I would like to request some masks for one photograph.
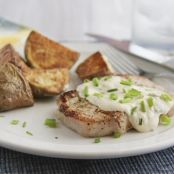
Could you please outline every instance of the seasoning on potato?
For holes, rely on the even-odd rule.
[[[57,68],[65,68],[70,69],[78,59],[79,55],[79,53],[70,49],[66,47],[61,44],[49,39],[41,34],[35,31],[32,31],[29,36],[26,42],[25,49],[25,55],[28,63],[31,67],[38,68],[46,69]]]
[[[25,78],[22,73],[17,67],[10,63],[6,63],[4,64],[0,64],[0,111],[5,111],[17,108],[29,106],[32,106],[34,103],[32,92],[28,82]]]

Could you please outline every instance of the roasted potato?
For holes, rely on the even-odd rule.
[[[35,68],[49,69],[54,68],[65,68],[70,69],[77,60],[79,56],[79,53],[68,48],[67,48],[64,46],[51,40],[46,37],[35,31],[32,31],[29,36],[26,42],[25,49],[25,55],[29,65]]]
[[[6,63],[4,64],[0,64],[0,111],[5,111],[17,108],[29,106],[32,106],[34,103],[32,92],[30,87],[27,81],[24,77],[20,70],[17,67],[10,63]]]
[[[21,56],[15,51],[11,44],[8,44],[6,45],[2,48],[0,50],[0,64],[6,63],[9,62],[13,64],[19,68],[21,70],[23,71],[21,72],[25,72],[29,70],[30,69],[25,63]]]
[[[46,70],[42,69],[33,69],[27,66],[23,60],[20,56],[13,48],[10,44],[5,46],[0,50],[0,63],[8,63],[8,62],[13,64],[17,67],[22,71],[23,75],[29,83],[32,89],[34,97],[52,96],[55,95],[59,94],[63,89],[65,85],[66,84],[67,84],[69,78],[67,69],[63,68],[57,69],[59,68],[54,69],[50,69]]]
[[[80,79],[84,80],[85,79],[89,79],[97,76],[101,76],[108,75],[114,72],[110,64],[107,62],[106,57],[105,57],[99,52],[97,52],[95,53],[90,56],[82,63],[77,67],[76,72],[80,78]]]
[[[58,94],[63,91],[64,88],[67,83],[68,83],[69,77],[68,69],[62,68],[58,68],[54,69],[33,69],[24,74],[29,83],[32,89],[34,97],[38,97],[53,96]]]

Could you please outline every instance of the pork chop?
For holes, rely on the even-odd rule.
[[[131,123],[130,123],[127,115],[125,112],[115,111],[104,111],[102,110],[98,107],[92,104],[84,98],[81,98],[76,90],[72,90],[64,93],[61,95],[57,102],[59,107],[59,119],[68,127],[77,132],[81,135],[87,137],[91,137],[104,136],[109,135],[117,131],[123,134],[124,133],[131,129],[132,127]],[[163,88],[162,87],[143,77],[138,76],[134,76],[126,75],[123,77],[128,78],[133,80],[136,84],[159,89],[163,90]],[[171,116],[174,112],[174,110],[172,107],[170,111],[169,112]]]

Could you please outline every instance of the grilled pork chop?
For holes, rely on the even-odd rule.
[[[77,92],[75,91],[68,91],[70,92],[66,92],[60,97],[59,104],[59,111],[63,113],[64,114],[61,114],[60,118],[66,126],[74,130],[80,134],[84,136],[89,137],[103,136],[108,135],[112,133],[116,130],[123,133],[127,131],[127,130],[131,128],[131,126],[128,120],[128,118],[126,114],[121,112],[113,112],[103,111],[94,105],[90,103],[85,99],[83,99],[79,97]]]
[[[104,136],[109,135],[116,131],[123,133],[127,132],[128,130],[132,128],[132,126],[130,122],[126,113],[118,111],[104,111],[92,104],[90,102],[83,98],[79,97],[77,90],[73,90],[63,93],[58,100],[58,104],[60,113],[57,115],[59,115],[59,119],[68,127],[77,132],[81,135],[87,137],[91,137]],[[127,78],[132,79],[136,84],[154,88],[162,89],[161,87],[155,84],[151,81],[143,77],[127,75],[123,77]],[[169,112],[170,114],[174,113],[173,107]]]

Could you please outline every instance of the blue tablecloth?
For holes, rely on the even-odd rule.
[[[149,174],[147,173],[154,174],[159,173],[163,174],[167,173],[174,173],[174,147],[167,149],[162,151],[149,154],[132,157],[124,158],[113,159],[97,160],[84,160],[62,159],[50,158],[46,157],[42,157],[16,152],[2,148],[0,148],[0,174],[58,174],[72,174],[70,173],[77,174],[112,174],[119,173],[128,174],[126,173],[133,174]]]

